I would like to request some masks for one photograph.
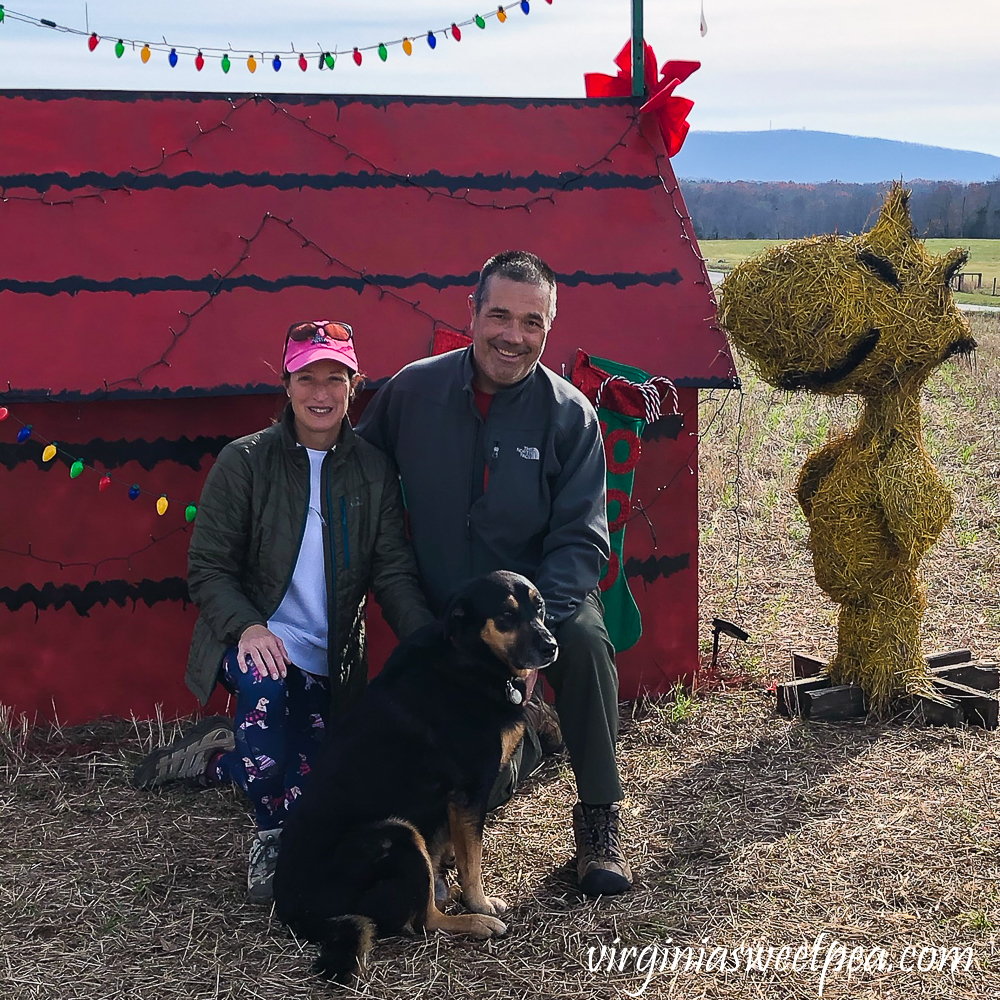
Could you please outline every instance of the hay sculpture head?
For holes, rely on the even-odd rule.
[[[873,709],[884,710],[897,695],[928,689],[926,668],[920,652],[919,623],[926,603],[915,570],[951,515],[951,496],[934,471],[921,440],[918,390],[933,369],[954,354],[973,351],[975,343],[949,292],[949,281],[968,258],[960,248],[934,259],[913,235],[906,190],[893,184],[873,229],[847,239],[833,235],[800,240],[770,249],[736,268],[721,287],[720,318],[735,344],[753,361],[766,381],[779,388],[831,395],[857,394],[865,400],[861,418],[855,430],[832,440],[808,458],[798,480],[797,495],[809,523],[817,583],[840,605],[838,650],[828,670],[834,683],[859,683]]]

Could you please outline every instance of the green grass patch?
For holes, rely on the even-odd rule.
[[[973,293],[956,293],[956,302],[986,305],[1000,305],[1000,240],[992,239],[962,240],[958,239],[928,239],[924,243],[931,254],[940,256],[956,246],[967,247],[970,252],[970,259],[963,271],[983,273],[981,291]],[[709,269],[727,273],[743,261],[770,247],[790,241],[772,239],[768,240],[699,240],[700,249],[707,262]],[[994,296],[992,292],[994,279],[996,279],[998,295]]]

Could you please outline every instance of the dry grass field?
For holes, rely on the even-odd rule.
[[[676,997],[681,998],[904,998],[910,1000],[994,999],[1000,989],[1000,836],[997,795],[1000,736],[978,730],[926,730],[902,718],[834,725],[791,722],[775,715],[771,681],[786,676],[791,648],[831,655],[835,639],[834,609],[813,583],[804,521],[790,494],[795,475],[807,452],[853,418],[851,403],[791,397],[760,384],[743,364],[744,392],[705,394],[701,404],[702,619],[724,616],[744,625],[751,641],[725,648],[723,676],[658,704],[623,705],[621,755],[629,793],[625,832],[638,886],[624,898],[585,902],[569,880],[571,786],[564,761],[550,760],[486,831],[487,885],[512,905],[509,936],[486,945],[441,936],[380,942],[355,996],[386,998]],[[145,749],[171,736],[169,725],[112,723],[80,729],[26,732],[7,717],[0,723],[0,996],[5,1000],[262,1000],[329,997],[334,992],[308,974],[312,954],[243,897],[249,816],[236,793],[179,789],[140,795],[128,785],[131,768]],[[963,645],[989,658],[1000,646],[1000,571],[1000,320],[978,314],[973,321],[980,348],[972,363],[949,363],[932,378],[925,392],[926,438],[933,457],[957,494],[954,520],[923,564],[930,599],[925,626],[927,652]]]

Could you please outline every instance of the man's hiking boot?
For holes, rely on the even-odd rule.
[[[227,716],[216,716],[203,719],[186,734],[176,739],[169,745],[156,749],[139,763],[133,774],[133,784],[137,789],[148,790],[171,782],[187,780],[207,783],[206,774],[209,764],[217,753],[233,750],[235,743],[232,722]]]
[[[620,808],[619,802],[603,806],[588,806],[578,802],[573,809],[573,824],[576,847],[577,874],[581,890],[587,895],[592,896],[621,894],[631,888],[632,881],[631,869],[620,848],[619,820]]]
[[[268,903],[272,898],[272,886],[280,843],[280,828],[257,831],[253,839],[249,854],[248,879],[248,899],[253,902]]]
[[[562,752],[565,748],[558,715],[554,707],[548,704],[542,696],[541,684],[536,684],[525,708],[525,716],[527,723],[536,731],[543,756],[550,756]]]

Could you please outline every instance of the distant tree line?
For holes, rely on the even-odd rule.
[[[681,181],[681,190],[700,239],[787,239],[836,232],[847,234],[860,232],[874,222],[890,182],[866,184],[831,182],[815,184],[744,182]],[[915,229],[921,238],[987,239],[1000,237],[1000,178],[984,183],[971,183],[915,181],[906,185],[912,192],[910,207]]]

